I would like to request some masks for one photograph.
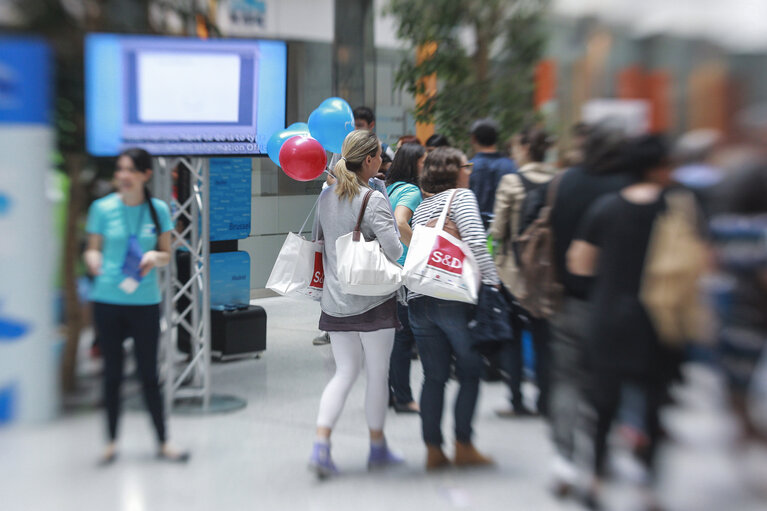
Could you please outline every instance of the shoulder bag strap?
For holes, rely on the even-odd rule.
[[[373,194],[373,190],[368,190],[364,197],[363,201],[353,233],[353,241],[360,241],[361,235],[361,225],[366,208],[370,198]]]
[[[536,185],[523,174],[523,173],[518,171],[516,174],[517,177],[521,183],[524,189],[525,195],[527,195]]]
[[[561,181],[566,171],[563,171],[558,174],[551,180],[549,182],[547,191],[546,206],[552,209],[554,205],[558,188]]]
[[[314,204],[310,210],[307,216],[298,233],[298,235],[302,237],[302,233],[309,219],[312,215],[312,213],[317,207],[321,193],[319,193],[317,198]]]
[[[438,230],[444,230],[444,225],[445,223],[454,198],[458,190],[459,189],[453,189],[441,213],[435,226]]]
[[[386,193],[390,196],[391,196],[391,192],[392,193],[397,189],[402,186],[407,184],[409,183],[404,182],[400,182],[400,183],[393,187],[391,191]]]

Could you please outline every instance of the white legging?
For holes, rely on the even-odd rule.
[[[362,361],[364,355],[367,377],[365,405],[368,427],[372,430],[383,430],[389,397],[388,378],[390,357],[394,341],[395,328],[388,328],[370,332],[330,332],[331,346],[336,365],[336,372],[325,388],[321,398],[317,422],[318,427],[325,427],[333,429],[341,413],[347,397],[362,367]]]

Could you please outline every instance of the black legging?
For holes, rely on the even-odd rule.
[[[110,441],[117,439],[117,429],[120,410],[120,389],[123,377],[123,343],[126,338],[132,337],[134,341],[134,351],[142,386],[144,400],[152,418],[158,440],[162,444],[166,439],[163,405],[159,384],[157,365],[159,330],[159,305],[135,306],[94,303],[94,317],[99,336],[104,364],[104,401],[106,406]]]

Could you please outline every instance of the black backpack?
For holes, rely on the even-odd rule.
[[[530,180],[520,173],[518,175],[522,183],[525,190],[525,194],[520,211],[518,227],[516,235],[520,235],[538,218],[540,211],[546,202],[547,186],[551,180],[537,183]]]

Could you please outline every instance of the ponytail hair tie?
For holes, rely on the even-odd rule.
[[[339,158],[345,162],[347,162],[347,161],[346,157],[342,156]]]

